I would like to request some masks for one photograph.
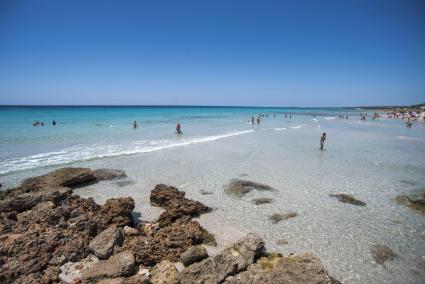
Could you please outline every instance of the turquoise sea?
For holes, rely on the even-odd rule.
[[[128,176],[127,180],[105,182],[75,190],[83,197],[94,197],[100,204],[110,197],[131,196],[136,200],[136,210],[140,219],[155,220],[160,210],[149,206],[149,192],[157,183],[167,183],[187,192],[188,196],[214,208],[213,212],[203,215],[199,220],[208,230],[215,234],[220,247],[231,243],[247,232],[257,232],[264,237],[270,250],[288,253],[312,252],[319,255],[332,275],[345,283],[421,283],[425,278],[425,222],[422,214],[393,202],[395,196],[421,194],[425,189],[425,123],[416,122],[411,129],[406,128],[404,121],[384,118],[361,120],[359,114],[372,111],[353,108],[260,108],[238,107],[0,107],[0,180],[3,189],[17,184],[27,177],[42,174],[62,166],[83,166],[93,168],[116,168],[125,170]],[[251,192],[240,199],[225,195],[223,188],[233,178],[245,179],[267,184],[275,188],[273,192]],[[383,266],[374,262],[369,248],[376,244],[385,244],[400,256]],[[335,193],[348,193],[365,202],[365,208],[344,204],[328,196]],[[296,212],[299,216],[273,225],[269,219],[270,214]],[[274,202],[258,206],[252,203],[252,198],[269,197]],[[325,151],[319,151],[320,134],[327,132]],[[250,123],[251,116],[256,117],[260,114],[265,114],[259,125]],[[183,135],[175,135],[176,122],[182,125]],[[45,122],[44,126],[31,126],[36,120]],[[349,115],[348,119],[338,119],[339,114]],[[135,119],[140,127],[133,129],[132,124]]]

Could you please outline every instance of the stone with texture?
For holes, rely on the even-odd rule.
[[[258,183],[256,182],[245,180],[236,179],[232,179],[228,185],[224,189],[226,194],[240,198],[247,194],[248,193],[253,190],[262,191],[275,191],[275,189],[267,185]]]
[[[358,206],[364,206],[367,204],[355,198],[351,195],[345,194],[331,194],[328,196],[337,198],[340,202],[348,204],[350,204]]]
[[[167,260],[163,260],[153,268],[151,280],[153,284],[177,284],[177,278],[179,273],[173,263]]]
[[[92,252],[100,259],[107,259],[111,255],[113,251],[115,246],[121,246],[124,240],[124,237],[121,229],[114,227],[110,227],[99,233],[90,243],[89,247]]]
[[[184,252],[180,255],[180,259],[184,266],[188,266],[198,261],[208,257],[208,255],[207,251],[204,247],[200,245],[195,245],[197,246],[192,246],[190,247]]]

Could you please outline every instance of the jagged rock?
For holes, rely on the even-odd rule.
[[[211,211],[211,209],[200,202],[185,198],[185,192],[179,191],[174,187],[161,184],[155,186],[154,190],[151,191],[150,199],[152,206],[158,206],[163,207],[166,211],[161,214],[158,220],[161,227],[167,226],[179,219],[187,216],[192,217],[196,217],[203,213]]]
[[[180,259],[184,266],[188,266],[191,264],[208,257],[208,255],[207,251],[204,247],[200,245],[195,245],[197,246],[192,246],[180,255]]]
[[[163,260],[153,268],[151,280],[153,284],[177,284],[178,271],[177,270],[173,263],[167,260]]]
[[[334,197],[338,199],[340,202],[354,205],[359,206],[364,206],[367,204],[362,201],[358,200],[352,196],[347,194],[329,194],[330,197]]]
[[[226,284],[285,284],[289,283],[298,284],[335,284],[340,282],[330,277],[320,261],[320,259],[308,253],[299,256],[291,255],[293,256],[284,257],[275,254],[267,257],[260,258],[256,263],[249,266],[247,270],[233,276],[229,276],[224,282]]]
[[[262,184],[251,181],[245,180],[236,179],[232,179],[228,185],[224,189],[226,194],[240,198],[241,197],[253,190],[264,191],[275,191],[275,189],[267,185]]]
[[[109,227],[96,236],[90,243],[89,246],[90,250],[100,259],[107,259],[111,255],[113,251],[115,246],[121,246],[124,240],[123,231],[119,228],[113,227]]]
[[[152,266],[164,260],[169,260],[174,262],[179,261],[179,256],[191,246],[209,242],[213,237],[195,221],[191,221],[180,219],[169,226],[159,229],[153,236],[144,236],[140,235],[136,236],[130,236],[126,238],[122,247],[118,251],[128,250],[134,252],[138,264],[142,264],[146,266]]]
[[[253,263],[255,258],[259,256],[264,251],[264,241],[257,235],[253,234],[249,234],[243,238],[230,248],[213,257],[208,258],[200,262],[197,262],[185,268],[180,274],[178,279],[180,283],[221,283],[227,276],[232,275],[244,270]]]
[[[132,236],[140,234],[138,233],[140,232],[136,229],[128,226],[124,226],[123,231],[125,236]]]
[[[103,213],[108,215],[112,218],[111,223],[115,224],[119,227],[129,226],[133,226],[134,222],[133,221],[132,212],[135,206],[134,200],[130,197],[123,197],[119,198],[112,198],[107,200],[101,209]]]
[[[276,213],[270,216],[269,218],[273,224],[277,224],[279,222],[283,220],[288,220],[288,219],[296,217],[298,214],[294,212],[289,212],[291,213],[282,214]]]
[[[86,269],[82,270],[81,274],[83,283],[95,283],[101,279],[110,278],[125,277],[130,276],[136,272],[137,268],[135,264],[135,259],[132,253],[128,251],[125,251],[112,256],[109,259],[97,262],[90,267]]]
[[[98,181],[111,180],[115,179],[119,179],[127,177],[126,173],[124,171],[116,169],[97,169],[92,172],[94,176]]]
[[[273,201],[273,199],[269,198],[256,198],[258,199],[253,199],[252,201],[255,205],[259,205],[263,204],[272,203]]]
[[[393,252],[389,247],[385,245],[378,244],[373,246],[370,249],[372,255],[375,261],[379,264],[384,265],[385,262],[389,260],[392,260],[398,256],[398,255]]]
[[[81,279],[81,270],[88,268],[92,267],[91,266],[99,261],[97,257],[92,255],[89,255],[88,257],[78,262],[73,263],[69,262],[60,267],[61,272],[59,275],[59,277],[63,282],[68,283],[74,283]]]

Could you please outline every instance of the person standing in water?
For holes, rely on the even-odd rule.
[[[134,121],[133,123],[133,127],[135,130],[138,126],[138,125],[136,121]]]
[[[326,133],[323,133],[320,140],[320,150],[325,150],[323,149],[324,147],[324,143],[326,139]]]
[[[256,124],[255,123],[255,120],[253,116],[252,115],[251,120],[252,125]]]
[[[56,125],[56,121],[54,120],[53,119],[52,125]]]
[[[179,122],[177,122],[176,129],[176,133],[178,134],[182,134],[181,128],[181,124],[180,126]]]

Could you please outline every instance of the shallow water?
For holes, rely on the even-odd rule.
[[[166,115],[160,115],[156,109],[153,115],[140,115],[149,118],[150,123],[143,123],[138,130],[131,129],[132,114],[139,110],[125,111],[122,116],[108,109],[106,114],[98,109],[101,118],[87,110],[88,119],[83,114],[76,120],[79,125],[60,123],[56,126],[35,127],[19,124],[26,129],[11,135],[2,127],[2,134],[0,166],[2,183],[11,186],[26,177],[41,174],[63,165],[117,168],[125,170],[130,178],[124,182],[105,182],[76,190],[81,196],[92,196],[100,203],[113,196],[132,196],[136,202],[136,216],[142,219],[154,220],[161,211],[149,206],[149,192],[158,183],[167,183],[185,191],[188,197],[198,200],[215,209],[212,213],[202,215],[199,220],[208,230],[215,234],[220,246],[228,245],[247,232],[257,232],[265,238],[268,249],[286,254],[308,251],[318,254],[332,275],[345,283],[421,283],[425,278],[425,224],[423,215],[393,202],[393,198],[400,194],[414,193],[425,189],[425,126],[418,123],[408,130],[401,121],[378,120],[359,121],[355,110],[323,109],[319,110],[257,109],[196,109],[165,111]],[[227,196],[222,188],[234,177],[271,185],[278,191],[252,191],[241,198]],[[375,263],[368,248],[375,244],[385,244],[400,256],[384,266]],[[250,116],[262,112],[277,112],[298,111],[286,122],[282,114],[265,118],[260,125],[251,126],[248,122]],[[368,204],[362,207],[341,203],[328,195],[333,193],[348,193]],[[297,212],[298,216],[273,225],[268,217],[273,213]],[[275,201],[269,204],[253,205],[252,198],[270,197]],[[177,119],[182,123],[184,135],[177,137],[172,132]],[[327,132],[326,151],[318,151],[321,132]],[[100,119],[111,121],[117,128],[92,126]],[[350,120],[334,119],[334,113],[350,112]],[[30,122],[43,114],[50,119],[43,111],[39,110],[26,120]],[[281,239],[287,240],[288,245],[277,245]],[[307,112],[321,113],[315,118]],[[6,116],[3,111],[0,117],[4,122]],[[201,191],[213,192],[204,196]]]

